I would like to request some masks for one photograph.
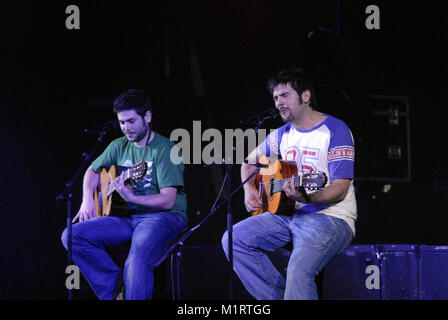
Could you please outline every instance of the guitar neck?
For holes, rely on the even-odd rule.
[[[282,191],[282,188],[284,184],[288,181],[290,181],[290,178],[284,178],[286,179],[281,179],[273,181],[273,189],[272,189],[274,193]],[[303,179],[302,181],[303,176],[301,175],[294,177],[294,184],[295,188],[298,188],[303,185]]]
[[[107,197],[109,197],[116,189],[115,184],[114,186],[113,181],[111,181],[108,186]],[[129,178],[129,176],[130,172],[129,169],[123,173],[125,177],[124,179],[125,183]]]
[[[107,196],[108,197],[116,190],[115,185],[111,182],[108,187]]]

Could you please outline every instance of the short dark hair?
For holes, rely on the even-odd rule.
[[[130,89],[125,92],[121,93],[115,100],[113,104],[113,110],[116,114],[121,111],[134,109],[140,116],[144,117],[147,111],[152,111],[151,102],[148,95],[144,91],[136,89]]]
[[[274,90],[279,84],[286,85],[289,83],[291,86],[297,93],[300,97],[302,93],[306,90],[310,90],[310,92],[313,92],[313,88],[312,81],[305,76],[303,69],[295,67],[289,67],[283,69],[277,74],[268,80],[267,87],[270,93],[272,94]]]

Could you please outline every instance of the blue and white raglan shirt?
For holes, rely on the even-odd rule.
[[[266,156],[281,156],[281,159],[294,162],[298,165],[298,170],[304,174],[314,171],[322,171],[326,173],[329,180],[327,186],[332,181],[338,179],[350,179],[351,181],[346,197],[343,201],[333,204],[308,204],[297,202],[296,205],[300,211],[311,212],[319,212],[345,220],[355,234],[355,221],[357,217],[357,207],[353,183],[354,175],[354,159],[355,153],[353,137],[349,128],[343,121],[329,115],[322,123],[309,130],[298,130],[291,122],[271,132],[259,146],[259,151]],[[309,193],[316,191],[306,191]]]

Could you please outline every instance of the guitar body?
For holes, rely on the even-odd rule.
[[[117,167],[114,165],[107,170],[105,168],[101,169],[97,187],[94,193],[94,200],[96,208],[96,213],[97,217],[106,215],[110,215],[112,204],[112,195],[115,189],[113,182],[117,176]],[[146,162],[143,161],[122,173],[124,176],[124,184],[128,185],[131,179],[139,179],[144,176],[148,168]],[[117,197],[117,200],[113,207],[114,209],[114,215],[125,214],[127,211],[127,204],[121,197]]]
[[[259,193],[262,203],[262,207],[257,211],[252,212],[252,215],[257,215],[268,211],[274,214],[280,214],[289,215],[293,210],[295,205],[295,201],[288,198],[284,192],[280,192],[272,193],[272,187],[273,181],[297,176],[298,172],[296,164],[293,162],[282,160],[276,160],[271,163],[267,157],[263,156],[259,158],[260,163],[269,165],[269,168],[261,168],[259,172],[255,177],[255,186]]]
[[[99,182],[94,194],[94,198],[96,209],[97,217],[110,214],[111,207],[112,203],[112,194],[107,197],[109,184],[113,182],[117,175],[117,171],[116,166],[112,166],[109,170],[104,169],[106,168],[101,169],[99,178]]]
[[[294,179],[294,187],[312,190],[323,188],[327,184],[328,180],[325,172],[315,171],[305,174],[298,175],[298,170],[295,162],[292,162],[278,159],[271,161],[263,155],[259,160],[260,163],[269,165],[269,168],[261,168],[254,180],[255,185],[262,203],[261,209],[257,211],[252,212],[252,215],[257,215],[266,212],[270,212],[274,214],[290,215],[293,211],[295,206],[295,201],[287,197],[286,193],[282,189],[283,185],[292,178]]]

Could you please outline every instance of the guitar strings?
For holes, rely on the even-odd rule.
[[[283,185],[286,181],[290,180],[290,178],[287,178],[283,179],[279,179],[267,182],[262,182],[261,185],[265,186],[273,184],[275,185],[279,185],[279,184]],[[295,178],[296,179],[298,176],[295,177]]]
[[[266,191],[266,187],[271,187],[271,193],[275,193],[281,191],[282,189],[282,187],[285,181],[290,180],[288,179],[279,179],[281,180],[276,180],[272,182],[263,182],[260,184],[262,187],[262,193]]]
[[[263,182],[259,184],[263,187],[262,192],[266,191],[265,190],[265,187],[271,187],[272,191],[272,193],[276,193],[277,192],[282,191],[283,184],[287,181],[291,179],[288,178],[284,178],[286,179],[280,179],[268,182]],[[296,182],[298,181],[293,180]]]

